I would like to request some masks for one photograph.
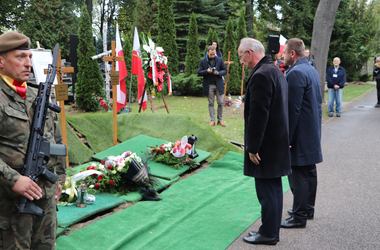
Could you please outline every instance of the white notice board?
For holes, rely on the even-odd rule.
[[[40,84],[40,82],[45,82],[46,80],[46,74],[44,74],[44,70],[47,69],[49,64],[52,64],[53,59],[51,50],[43,50],[31,49],[32,55],[32,60],[33,69],[36,81],[36,84]],[[57,79],[55,76],[53,84],[56,85],[58,84]]]

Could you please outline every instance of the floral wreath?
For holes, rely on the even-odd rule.
[[[161,52],[165,51],[160,47],[156,47],[155,43],[151,39],[150,32],[147,37],[141,32],[141,38],[142,42],[141,49],[142,67],[144,72],[145,80],[146,87],[152,91],[152,95],[157,97],[160,100],[163,94],[167,94],[172,95],[172,90],[171,79],[169,73],[168,66],[167,68],[168,62],[167,57]]]

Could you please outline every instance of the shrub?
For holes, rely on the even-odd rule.
[[[172,80],[173,86],[173,94],[176,93],[176,95],[182,95],[197,96],[201,96],[203,91],[202,78],[194,74],[192,74],[188,77],[185,76],[185,74],[178,74],[177,76],[173,76],[171,80]]]

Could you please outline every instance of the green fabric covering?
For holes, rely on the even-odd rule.
[[[95,222],[90,225],[67,236],[62,236],[57,239],[56,249],[93,249],[94,245],[99,249],[179,249],[184,250],[205,249],[225,249],[260,216],[260,206],[255,193],[254,178],[243,176],[243,155],[229,152],[221,161],[214,161],[209,167],[194,175],[175,184],[162,194],[163,200],[158,202],[140,202],[124,210]],[[283,181],[284,193],[289,189],[288,182]]]
[[[106,193],[95,194],[96,200],[93,204],[89,205],[85,208],[79,208],[74,205],[68,206],[58,206],[59,211],[57,212],[58,226],[61,227],[67,227],[93,215],[103,211],[117,206],[121,204],[125,203],[125,200]]]
[[[163,140],[143,135],[139,135],[135,137],[122,143],[112,147],[97,154],[93,156],[93,159],[100,161],[106,157],[111,156],[116,156],[121,154],[129,150],[130,151],[135,153],[142,158],[145,154],[141,152],[147,151],[147,145],[152,146],[160,145],[169,142]],[[189,170],[189,166],[185,165],[180,169],[173,169],[168,166],[164,164],[148,160],[148,166],[152,175],[164,179],[171,180],[177,177],[188,170]],[[197,150],[199,156],[194,159],[200,162],[208,158],[212,154],[201,150]]]

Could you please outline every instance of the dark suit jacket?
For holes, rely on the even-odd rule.
[[[288,123],[288,92],[286,80],[282,72],[274,65],[270,56],[264,56],[257,64],[252,71],[246,83],[245,102],[244,110],[245,128],[244,141],[245,145],[244,166],[244,175],[260,178],[277,178],[291,173],[290,162],[289,144]],[[261,160],[260,165],[255,165],[249,158],[249,152],[253,154],[259,153]]]
[[[310,65],[306,58],[301,58],[285,72],[289,88],[289,140],[292,147],[290,151],[291,153],[291,166],[305,166],[322,162],[321,139],[321,132],[322,100],[320,78],[315,68]]]
[[[338,67],[338,71],[339,72],[335,73],[334,68],[334,66],[332,66],[328,68],[326,72],[326,77],[327,87],[330,88],[334,88],[334,85],[339,85],[340,88],[344,88],[344,85],[346,81],[346,72],[344,68],[340,66]],[[334,77],[335,74],[338,77]]]
[[[219,72],[219,75],[215,75],[212,73],[208,73],[207,70],[210,67],[208,63],[208,57],[202,59],[199,66],[198,70],[198,74],[199,76],[203,76],[203,95],[208,96],[209,89],[209,85],[210,77],[214,77],[215,79],[216,84],[220,94],[224,94],[224,81],[222,77],[223,76],[227,74],[227,69],[222,59],[218,57],[214,57],[216,70]]]

